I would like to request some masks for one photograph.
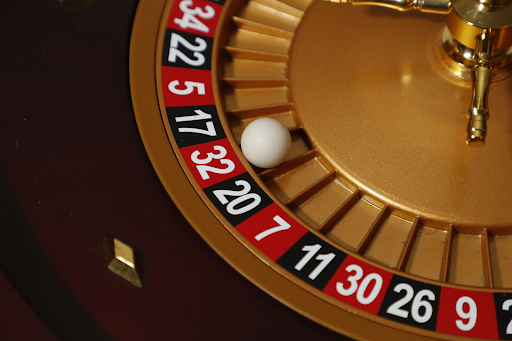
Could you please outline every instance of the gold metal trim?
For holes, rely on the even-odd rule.
[[[136,258],[135,253],[132,247],[116,238],[107,237],[107,246],[108,268],[113,272],[139,288],[142,288],[142,283],[136,264]]]

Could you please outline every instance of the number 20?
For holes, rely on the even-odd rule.
[[[249,193],[251,189],[251,185],[247,181],[243,180],[239,180],[235,181],[236,186],[241,186],[244,188],[238,191],[228,190],[216,190],[212,192],[223,205],[227,205],[226,209],[229,214],[234,215],[239,215],[247,212],[253,209],[258,206],[261,202],[261,198],[258,194],[254,193]],[[238,197],[230,202],[226,197],[227,196]],[[244,203],[246,204],[242,207],[236,208],[236,206]],[[245,201],[253,199],[250,203],[245,203]]]

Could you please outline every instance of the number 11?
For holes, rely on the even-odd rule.
[[[312,280],[315,280],[317,277],[327,266],[335,257],[335,253],[330,253],[326,254],[319,254],[315,259],[321,261],[309,275],[308,277]],[[304,267],[315,255],[321,248],[321,244],[315,244],[313,245],[305,245],[302,249],[302,251],[307,251],[306,255],[295,265],[295,270],[301,271]]]

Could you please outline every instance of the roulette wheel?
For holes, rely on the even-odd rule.
[[[476,4],[441,2],[399,5],[382,1],[384,7],[421,7],[427,12],[449,13],[447,18],[419,13],[402,16],[386,9],[338,8],[327,2],[254,0],[221,2],[181,0],[155,10],[156,17],[162,12],[155,55],[139,54],[148,31],[137,31],[137,20],[132,38],[132,97],[141,135],[154,166],[168,192],[203,238],[242,274],[293,309],[331,329],[357,339],[511,339],[508,314],[510,299],[507,264],[510,212],[508,208],[508,132],[495,139],[487,137],[488,97],[494,93],[493,109],[501,127],[509,126],[504,112],[510,105],[511,22],[475,29],[474,11],[490,12],[494,23],[510,17],[508,4]],[[246,160],[239,146],[244,128],[261,117],[278,119],[292,134],[292,146],[284,163],[269,169],[254,167]],[[249,255],[256,256],[267,268],[256,268]],[[242,256],[231,251],[242,244],[246,249]],[[180,203],[183,191],[197,194]],[[466,41],[461,31],[472,31],[473,40]],[[183,170],[186,178],[177,179],[175,167]],[[233,239],[218,240],[227,229]],[[149,105],[148,97],[156,91],[158,95]],[[468,113],[469,120],[450,112]],[[207,206],[203,214],[196,211]]]
[[[449,76],[436,62],[436,36],[443,27],[443,18],[375,9],[339,8],[337,4],[297,2],[203,2],[186,1],[140,1],[135,18],[130,49],[130,91],[145,152],[138,137],[128,93],[128,34],[137,3],[51,4],[4,4],[4,21],[28,40],[3,36],[16,54],[4,55],[7,78],[13,86],[5,93],[5,108],[16,114],[2,117],[3,191],[3,220],[14,228],[3,229],[0,257],[6,291],[16,289],[21,298],[10,300],[10,310],[24,312],[23,321],[47,339],[234,339],[289,338],[344,339],[328,329],[359,339],[507,339],[508,262],[507,153],[486,155],[485,149],[507,151],[507,92],[511,89],[507,77],[492,85],[489,135],[480,152],[468,151],[464,141],[465,111],[470,99],[470,86]],[[240,134],[247,123],[260,116],[276,117],[292,130],[293,144],[289,162],[273,170],[252,169],[237,147]],[[134,248],[143,288],[134,286],[107,269],[108,236],[118,238]],[[189,222],[218,254],[257,286],[252,286],[214,255],[191,230],[159,183],[159,179]],[[403,87],[384,100],[377,90],[393,89],[393,77],[382,84],[382,76],[367,67],[379,63],[387,76],[397,71]],[[391,113],[416,112],[402,96],[415,97],[431,114],[401,115],[396,124],[390,122]],[[388,42],[389,32],[416,25],[402,39],[403,45]],[[465,198],[462,180],[473,185],[476,177],[484,184]],[[395,51],[404,52],[406,43],[419,52],[416,60],[406,53],[391,63]],[[363,32],[374,37],[367,52],[357,49]],[[19,335],[19,319],[2,327],[7,335]],[[280,305],[279,301],[327,328],[318,326]],[[373,103],[380,101],[383,116],[371,116]],[[348,27],[359,23],[372,26],[348,33]],[[417,136],[415,121],[422,121],[424,135]],[[333,115],[344,117],[335,129],[320,124],[335,125]],[[328,75],[328,85],[311,75]],[[358,137],[363,141],[359,147],[349,143]],[[449,164],[446,155],[454,155],[457,163]],[[347,66],[335,76],[336,64]],[[152,172],[145,150],[159,178]],[[446,105],[455,115],[444,114]],[[382,143],[367,138],[376,135]],[[232,187],[218,187],[232,181]]]

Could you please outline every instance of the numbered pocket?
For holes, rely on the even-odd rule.
[[[171,66],[183,68],[190,68],[207,70],[211,70],[211,60],[213,39],[209,37],[194,34],[190,33],[167,29],[165,35],[162,56],[162,66]]]
[[[386,291],[391,280],[392,274],[388,272],[364,262],[349,255],[344,261],[324,290],[328,294],[340,300],[358,308],[373,314],[377,314],[385,295]]]
[[[222,10],[222,4],[218,4],[214,2],[199,0],[181,0],[173,7],[167,23],[167,27],[176,30],[183,31],[210,37],[214,36],[220,14]]]
[[[206,194],[210,200],[228,221],[234,226],[246,220],[268,206],[273,202],[267,194],[256,183],[248,173],[244,173],[204,189]],[[219,154],[213,154],[219,157],[221,155],[219,150]]]
[[[205,143],[222,139],[226,137],[219,120],[215,105],[209,106],[175,107],[166,108],[168,122],[171,128],[173,136],[179,148]]]
[[[201,188],[205,188],[226,180],[245,172],[245,169],[230,145],[228,139],[223,139],[207,143],[181,148],[179,149],[189,169],[197,181]]]
[[[494,295],[495,307],[497,318],[500,339],[505,340],[512,340],[512,293],[495,293]]]
[[[266,255],[275,261],[279,258],[302,237],[309,231],[291,217],[275,203],[273,203],[236,227],[237,230],[250,242]]]
[[[437,331],[440,332],[468,337],[491,339],[499,339],[497,320],[493,294],[489,292],[482,292],[456,289],[447,287],[441,287],[441,295],[437,325]]]
[[[440,296],[440,287],[431,284],[420,282],[399,276],[394,276],[391,282],[380,310],[379,315],[395,321],[429,330],[435,330],[438,313]]]
[[[322,291],[329,281],[345,258],[346,254],[336,248],[310,232],[308,232],[276,262],[292,273],[306,282]]]
[[[161,74],[162,76],[162,88],[165,106],[170,107],[194,106],[215,105],[212,91],[211,72],[207,70],[176,67],[162,66]]]

